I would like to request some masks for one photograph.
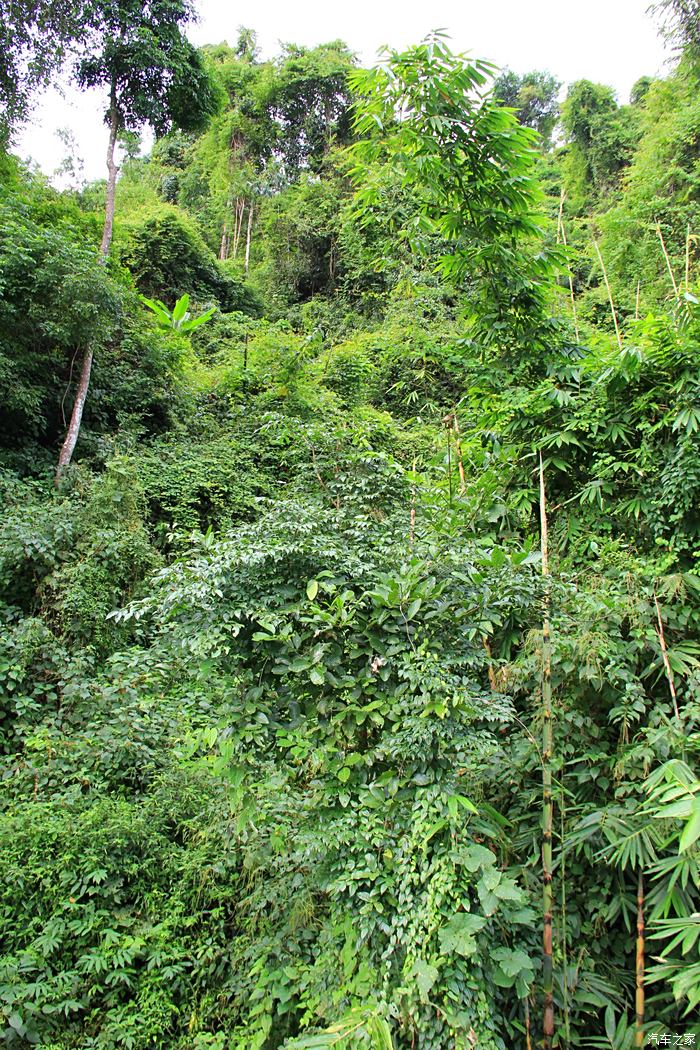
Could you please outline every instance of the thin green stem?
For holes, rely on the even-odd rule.
[[[550,628],[551,586],[548,558],[548,533],[544,471],[541,452],[539,462],[540,486],[540,509],[542,572],[545,582],[542,654],[542,701],[543,741],[542,752],[543,774],[543,831],[542,854],[543,902],[543,993],[544,997],[543,1050],[551,1050],[554,1033],[552,920],[553,901],[552,880],[552,842],[553,820],[552,773],[553,732],[552,725],[551,645]]]

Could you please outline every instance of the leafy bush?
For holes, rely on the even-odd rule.
[[[174,208],[163,208],[125,227],[120,241],[119,254],[122,263],[129,269],[140,292],[152,299],[161,299],[171,307],[180,296],[190,292],[201,304],[215,299],[223,312],[237,310],[252,316],[258,315],[259,307],[250,291],[220,265],[185,215]]]
[[[16,196],[0,202],[0,220],[4,233],[0,250],[0,377],[6,394],[0,426],[0,441],[4,445],[20,445],[28,439],[41,440],[55,436],[74,356],[88,336],[97,350],[107,348],[115,337],[122,318],[123,290],[99,263],[95,248],[70,230],[43,223],[36,214],[36,205],[29,197]]]
[[[7,877],[1,903],[3,926],[13,934],[5,939],[0,960],[5,1042],[9,1046],[38,1044],[68,1050],[77,1046],[138,1048],[174,1046],[173,1039],[192,1029],[201,987],[225,953],[227,912],[232,908],[231,885],[223,873],[234,867],[233,858],[215,830],[201,827],[202,814],[217,798],[208,782],[168,773],[154,784],[154,792],[140,802],[115,798],[23,803],[6,811],[0,819],[0,852]],[[209,928],[211,940],[206,956],[198,958],[195,947],[202,923]],[[36,901],[30,918],[25,912],[24,900]],[[48,859],[60,855],[60,865]]]

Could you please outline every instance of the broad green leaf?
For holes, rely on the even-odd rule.
[[[167,327],[171,327],[171,315],[169,310],[163,303],[158,300],[154,301],[144,296],[139,296],[140,301],[150,309],[157,317],[161,324]]]
[[[477,946],[474,935],[484,927],[487,921],[486,917],[465,912],[461,912],[454,915],[446,925],[439,932],[439,940],[442,953],[448,955],[454,953],[467,957],[471,956],[476,952]]]
[[[491,957],[497,961],[501,969],[506,976],[514,979],[522,973],[528,971],[534,974],[534,965],[530,957],[522,950],[504,947],[493,950]]]
[[[181,332],[189,332],[195,330],[210,320],[216,312],[217,308],[216,307],[212,307],[197,317],[185,319],[179,326]]]
[[[424,1003],[428,1001],[430,991],[439,976],[439,971],[435,966],[428,964],[423,958],[418,958],[415,962],[411,971],[411,976],[415,977],[421,999]]]
[[[175,326],[184,319],[189,305],[189,296],[186,292],[176,302],[172,312],[172,321]]]

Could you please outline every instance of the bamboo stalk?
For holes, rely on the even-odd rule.
[[[497,682],[495,672],[493,665],[493,659],[491,647],[487,636],[483,634],[482,638],[484,650],[487,656],[488,661],[487,666],[487,671],[490,687],[492,692],[497,692]]]
[[[527,995],[524,1000],[525,1023],[526,1045],[526,1050],[532,1050],[531,1029],[530,1017],[529,1000]]]
[[[563,186],[560,193],[560,199],[557,223],[557,227],[556,242],[557,246],[561,243],[562,235],[562,219],[564,200],[565,196]],[[557,317],[559,317],[561,313],[560,306],[560,298],[557,296],[556,304],[557,308]]]
[[[416,458],[414,457],[413,461],[411,495],[410,520],[410,548],[413,549],[415,537],[416,511]]]
[[[635,1047],[644,1047],[645,992],[644,986],[645,954],[644,888],[643,873],[641,868],[638,874],[637,901],[637,923],[636,956],[635,1033]]]
[[[452,467],[451,445],[452,421],[447,416],[446,418],[447,455],[449,502],[451,506],[453,500],[453,490]]]
[[[636,292],[635,315],[635,320],[639,320],[640,300],[640,282],[638,279]]]
[[[552,775],[553,732],[552,723],[551,647],[550,626],[551,586],[548,558],[548,531],[544,470],[541,452],[539,458],[541,544],[542,572],[545,582],[542,647],[542,704],[543,732],[542,758],[543,780],[543,830],[542,853],[543,903],[543,991],[544,995],[543,1050],[551,1050],[554,1033],[553,970],[552,915],[552,840],[553,818]]]
[[[687,226],[685,252],[685,288],[687,292],[689,289],[690,258],[690,243],[691,239],[689,223]]]
[[[563,970],[563,1006],[566,1047],[570,1046],[570,1017],[568,973],[567,916],[566,889],[565,819],[566,807],[565,803],[564,772],[562,767],[560,783],[560,873],[561,895],[561,930],[560,935],[561,939]]]
[[[681,721],[680,717],[674,680],[666,646],[662,615],[656,592],[654,592],[654,599],[657,615],[658,625],[657,634],[659,641],[665,670],[674,709],[676,719],[680,726]]]
[[[621,353],[623,349],[621,334],[618,323],[616,311],[607,273],[598,243],[595,239],[594,244],[602,270],[607,291],[618,344]]]
[[[453,427],[455,434],[455,441],[458,463],[458,468],[460,480],[460,495],[464,494],[466,490],[466,485],[461,444],[460,430],[456,410],[453,414]]]
[[[567,267],[568,278],[574,325],[577,342],[580,341],[577,313],[571,269]],[[563,219],[564,218],[560,218],[562,239],[564,246],[568,248],[568,244]]]
[[[676,298],[679,293],[677,283],[674,276],[670,260],[661,229],[660,224],[657,224],[656,229],[659,238],[669,274],[673,287]]]

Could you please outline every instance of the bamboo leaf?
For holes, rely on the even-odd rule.
[[[696,798],[693,803],[691,815],[684,829],[679,842],[678,852],[680,853],[690,848],[700,837],[700,798]]]

